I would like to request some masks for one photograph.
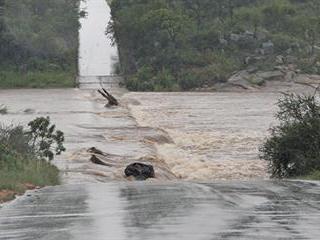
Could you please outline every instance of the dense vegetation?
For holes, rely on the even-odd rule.
[[[0,192],[8,191],[11,194],[2,196],[3,197],[14,197],[14,194],[21,193],[31,186],[40,186],[55,185],[59,183],[59,172],[57,168],[50,163],[55,154],[59,154],[66,149],[63,146],[64,136],[62,132],[55,130],[55,126],[50,124],[50,118],[38,118],[28,124],[28,130],[20,126],[0,127]],[[0,194],[0,201],[10,199],[2,199]]]
[[[79,16],[79,0],[26,0],[20,1],[4,0],[0,0],[0,88],[23,87],[53,87],[74,86],[77,68]]]
[[[113,22],[110,22],[108,30],[119,47],[120,65],[117,71],[125,76],[127,87],[131,90],[186,90],[226,81],[233,72],[245,69],[269,70],[274,68],[276,64],[285,65],[291,64],[302,72],[320,74],[320,63],[319,58],[320,46],[320,1],[316,0],[157,0],[113,0],[111,4]]]
[[[276,116],[280,123],[280,125],[271,129],[271,137],[266,141],[261,149],[261,157],[269,162],[271,171],[273,177],[295,177],[308,176],[309,179],[316,179],[320,180],[320,103],[317,95],[310,95],[310,96],[290,94],[283,97],[278,101],[279,111]]]

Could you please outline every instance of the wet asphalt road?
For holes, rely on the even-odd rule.
[[[320,239],[320,183],[310,182],[281,182],[256,180],[246,181],[230,181],[205,183],[177,182],[157,182],[131,183],[125,182],[91,183],[96,179],[82,173],[91,166],[78,161],[83,149],[94,146],[111,153],[136,158],[154,153],[154,147],[145,144],[144,135],[134,119],[128,113],[128,109],[112,109],[106,113],[103,102],[91,93],[77,90],[20,90],[16,91],[0,91],[0,101],[9,107],[9,114],[1,117],[3,122],[24,124],[37,116],[49,115],[66,134],[66,144],[69,151],[66,159],[61,159],[57,163],[62,170],[71,169],[69,175],[65,177],[65,185],[46,188],[31,192],[0,208],[0,240],[132,240],[183,239],[187,240],[248,239],[274,240],[295,239]],[[91,16],[104,19],[105,23],[89,18],[87,24],[83,22],[84,33],[81,38],[80,70],[83,75],[106,75],[111,71],[109,58],[113,53],[104,47],[104,32],[109,13],[104,13],[105,0],[91,0],[88,10]],[[214,125],[206,110],[195,114],[180,110],[175,116],[174,107],[168,108],[164,103],[161,97],[158,103],[150,107],[141,106],[142,113],[155,113],[160,123],[154,127],[165,127],[167,120],[172,120],[172,115],[187,122],[180,125],[200,127],[188,124],[189,120],[203,124],[203,120],[207,121],[205,126]],[[239,149],[245,153],[249,150],[238,144],[229,145],[232,149],[225,148],[224,142],[231,142],[222,140],[219,151],[208,154],[213,158],[229,156],[239,156]],[[234,135],[235,131],[229,125],[239,121],[235,118],[228,118],[228,129]],[[152,93],[148,98],[140,97],[141,102],[157,101]],[[199,155],[208,155],[201,152],[204,148],[200,148],[200,152],[193,151],[193,161]],[[80,176],[70,177],[73,169],[78,169]],[[112,170],[105,180],[116,178]],[[270,122],[271,113],[267,110],[266,123]],[[178,95],[178,104],[185,102]],[[186,169],[184,165],[179,173],[183,174]],[[183,141],[182,148],[190,149]],[[200,117],[202,121],[194,121],[195,117]],[[99,35],[93,37],[90,30]],[[131,94],[133,99],[140,94]],[[251,116],[256,117],[257,113],[251,112]],[[102,29],[100,33],[93,26]],[[224,121],[226,115],[220,115]],[[176,163],[172,162],[172,167],[176,167]],[[261,127],[261,120],[256,123]],[[186,113],[185,119],[180,115]],[[243,141],[240,134],[239,143]],[[188,139],[183,134],[182,139]],[[91,39],[100,41],[95,43]],[[80,155],[73,155],[79,151]],[[168,109],[172,112],[163,111]],[[238,109],[238,105],[233,106]]]
[[[188,239],[192,240],[209,239],[320,239],[320,184],[312,182],[284,182],[260,181],[258,182],[221,182],[200,184],[184,182],[177,183],[112,183],[106,184],[68,185],[47,188],[31,193],[0,209],[0,239],[7,240],[13,239],[17,240],[28,239],[59,240],[66,239],[91,240],[158,239]]]
[[[146,182],[140,183],[120,182],[94,183],[94,178],[81,174],[69,182],[70,176],[65,176],[67,184],[55,187],[50,187],[32,192],[0,208],[0,240],[31,240],[35,239],[52,240],[101,240],[188,239],[192,240],[231,239],[320,239],[320,183],[252,180],[248,181],[224,181],[199,184],[181,181],[165,182]],[[9,114],[2,116],[4,123],[24,123],[39,115],[50,115],[56,124],[65,131],[69,154],[81,148],[93,146],[104,147],[109,151],[133,149],[126,154],[135,154],[147,152],[148,148],[134,145],[138,139],[126,141],[121,138],[117,144],[95,136],[103,129],[109,137],[113,129],[123,129],[121,124],[137,127],[126,111],[114,110],[106,112],[102,104],[91,93],[74,90],[19,90],[17,91],[0,91],[1,100],[9,107]],[[75,160],[60,159],[67,162],[70,168],[76,164]],[[31,109],[31,113],[26,113],[25,109]]]

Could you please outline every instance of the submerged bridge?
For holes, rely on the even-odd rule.
[[[97,89],[103,87],[108,89],[112,89],[119,88],[119,86],[122,81],[122,77],[117,75],[108,75],[104,76],[79,76],[78,79],[78,85],[80,89]]]

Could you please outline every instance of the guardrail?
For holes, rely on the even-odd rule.
[[[118,88],[123,79],[121,76],[114,75],[111,75],[107,76],[78,76],[77,81],[78,85],[80,89],[91,89],[103,87],[108,88]]]

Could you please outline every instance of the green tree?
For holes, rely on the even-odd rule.
[[[261,152],[261,158],[267,160],[270,165],[270,169],[273,177],[293,177],[311,174],[312,172],[320,170],[320,106],[317,95],[310,95],[310,96],[290,94],[282,97],[278,102],[279,110],[276,116],[280,123],[279,125],[271,129],[271,135],[263,145],[260,150]]]
[[[249,26],[253,29],[254,35],[256,38],[257,36],[258,28],[261,26],[263,17],[262,16],[260,8],[256,7],[249,8],[245,7],[242,7],[237,10],[235,14],[236,15],[235,18],[243,24],[245,24]]]
[[[59,155],[67,149],[63,146],[64,138],[64,133],[59,130],[56,130],[56,126],[51,124],[49,117],[39,117],[29,123],[30,131],[26,132],[30,139],[29,141],[33,150],[35,151],[36,155],[40,157],[45,159],[52,160],[55,154]]]
[[[112,20],[108,29],[114,40],[118,45],[121,69],[127,84],[131,90],[146,90],[167,89],[169,85],[176,90],[179,83],[179,89],[188,90],[217,83],[226,80],[235,71],[244,69],[252,65],[261,70],[272,70],[275,65],[275,56],[280,55],[293,55],[294,63],[301,66],[300,61],[310,62],[308,73],[317,73],[314,67],[318,58],[305,54],[311,52],[316,53],[315,48],[319,41],[317,19],[320,12],[316,10],[319,3],[315,0],[306,1],[288,0],[274,0],[270,1],[256,0],[210,0],[156,0],[152,1],[144,0],[113,0],[111,4]],[[271,40],[274,44],[274,52],[262,57],[260,49],[263,43]],[[247,33],[248,29],[254,33],[254,37]],[[249,59],[249,63],[243,59]],[[301,68],[304,72],[307,68]],[[168,80],[168,84],[163,83]]]
[[[183,7],[187,9],[186,10],[195,20],[198,30],[199,30],[203,27],[205,23],[209,13],[209,9],[213,9],[212,6],[212,0],[182,0]]]

